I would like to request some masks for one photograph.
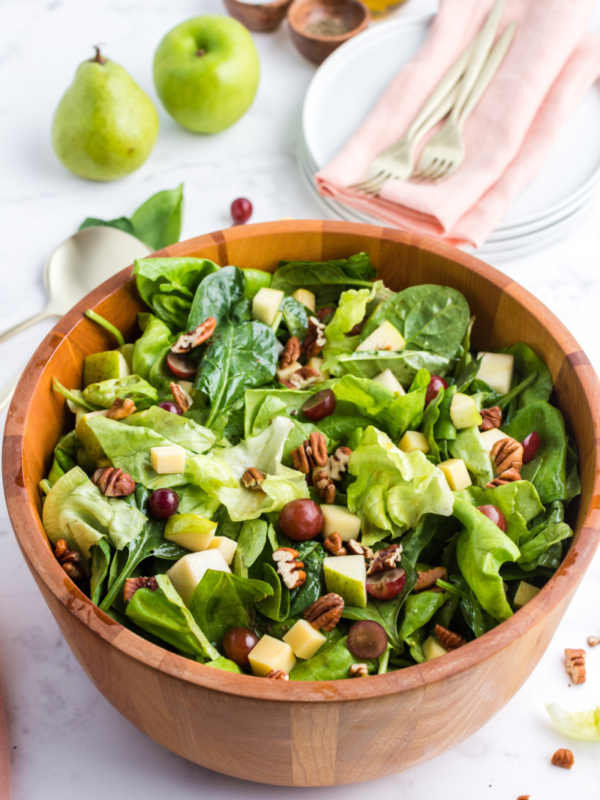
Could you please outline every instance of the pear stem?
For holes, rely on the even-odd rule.
[[[96,53],[94,58],[89,61],[101,64],[102,64],[106,63],[107,59],[102,56],[100,51],[100,47],[98,46],[94,46]]]

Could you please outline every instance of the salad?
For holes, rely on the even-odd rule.
[[[113,619],[154,643],[214,668],[273,679],[324,680],[382,674],[439,657],[494,628],[534,597],[559,566],[572,530],[565,521],[565,508],[580,491],[576,452],[558,408],[551,403],[552,381],[548,368],[524,342],[493,353],[473,351],[470,335],[475,322],[465,298],[454,288],[428,284],[393,292],[381,283],[366,253],[325,263],[282,261],[273,275],[195,258],[151,258],[135,261],[136,287],[149,310],[138,315],[140,338],[129,344],[111,323],[91,311],[86,314],[115,335],[116,348],[85,357],[82,390],[53,383],[75,416],[75,427],[58,441],[48,478],[42,481],[44,528],[64,571]]]

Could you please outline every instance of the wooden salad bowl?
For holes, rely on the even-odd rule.
[[[127,268],[100,286],[59,321],[34,354],[15,393],[8,417],[4,445],[4,482],[10,516],[23,555],[68,644],[96,687],[126,718],[161,745],[198,764],[238,778],[279,785],[320,786],[360,782],[405,770],[456,745],[484,725],[521,687],[544,652],[597,548],[600,523],[600,384],[586,356],[562,324],[538,300],[505,275],[461,251],[417,235],[374,226],[324,221],[286,221],[229,228],[176,244],[158,253],[162,256],[197,256],[228,264],[274,271],[279,259],[333,260],[367,250],[385,283],[394,290],[425,282],[453,286],[464,294],[477,318],[475,346],[488,350],[524,340],[547,362],[554,380],[556,399],[579,448],[582,492],[572,523],[577,531],[564,562],[545,588],[528,604],[491,632],[442,658],[385,675],[328,682],[277,682],[220,671],[168,652],[125,629],[99,610],[68,578],[52,554],[42,526],[38,481],[46,476],[55,442],[71,423],[64,399],[50,389],[53,375],[68,387],[80,387],[84,355],[115,346],[107,333],[82,315],[91,306],[133,339],[136,335],[136,312],[143,308]]]

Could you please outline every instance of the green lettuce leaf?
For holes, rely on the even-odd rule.
[[[483,487],[495,477],[490,456],[479,431],[477,427],[469,427],[459,431],[455,439],[449,443],[449,451],[452,457],[463,460],[469,472],[475,479],[479,486]]]
[[[325,360],[325,370],[330,363],[335,372],[337,357],[342,354],[350,354],[355,350],[361,340],[359,336],[347,337],[351,330],[363,320],[366,314],[367,304],[371,301],[382,282],[373,285],[371,289],[347,290],[341,294],[334,316],[325,328],[326,343],[323,349],[322,355]]]
[[[383,370],[390,369],[400,383],[404,386],[410,385],[419,370],[425,369],[432,374],[445,375],[448,371],[451,362],[446,357],[425,351],[407,349],[400,352],[389,351],[361,351],[348,354],[343,353],[323,364],[323,368],[335,370],[336,374],[342,375],[346,374],[364,378],[374,379]]]
[[[426,660],[420,645],[426,636],[421,637],[414,635],[430,621],[435,613],[446,602],[446,595],[442,592],[423,591],[408,596],[404,609],[404,617],[398,633],[399,640],[409,646],[411,655],[418,663],[422,663]]]
[[[519,547],[528,537],[527,525],[544,511],[535,487],[527,481],[516,481],[492,488],[471,487],[457,494],[457,496],[472,503],[475,507],[489,504],[494,505],[501,509],[507,521],[506,535]]]
[[[321,680],[337,680],[349,677],[349,670],[353,663],[356,663],[356,659],[349,651],[347,645],[347,636],[330,645],[324,644],[311,659],[297,664],[290,673],[290,680],[294,681]],[[366,661],[370,673],[376,672],[376,667],[374,661]]]
[[[146,408],[158,402],[157,389],[138,375],[134,374],[118,379],[109,379],[101,382],[88,385],[83,391],[83,398],[93,406],[109,409],[117,398],[125,399],[129,398],[133,400],[138,409]]]
[[[148,409],[126,417],[122,422],[127,425],[137,427],[142,427],[153,430],[165,439],[198,454],[204,453],[211,449],[215,442],[215,436],[213,432],[186,417],[171,413],[158,406],[153,406]]]

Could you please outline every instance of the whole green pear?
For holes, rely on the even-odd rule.
[[[103,57],[97,48],[96,57],[79,65],[73,81],[61,99],[55,112],[52,124],[52,140],[55,153],[62,164],[75,174],[91,180],[108,181],[119,179],[138,169],[149,156],[155,144],[159,126],[158,114],[154,104],[123,67]]]
[[[154,57],[154,81],[159,98],[170,115],[185,128],[198,133],[210,134],[222,131],[237,122],[251,106],[257,91],[260,70],[257,50],[248,29],[231,17],[213,14],[196,17],[185,21],[168,32],[159,44]]]

